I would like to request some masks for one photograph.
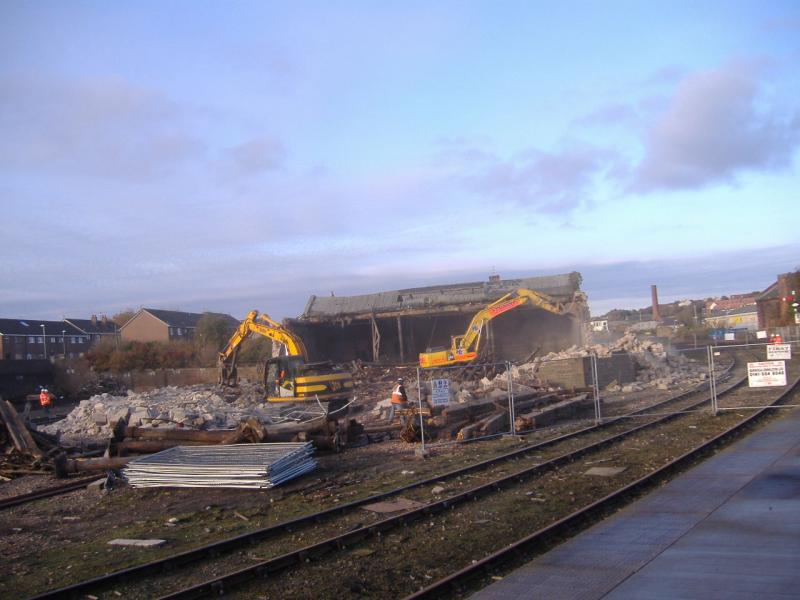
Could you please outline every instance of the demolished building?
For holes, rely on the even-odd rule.
[[[302,315],[295,319],[288,319],[285,323],[305,341],[312,359],[327,358],[338,362],[361,360],[366,362],[399,363],[416,362],[419,353],[432,348],[450,346],[451,336],[463,334],[475,313],[491,303],[520,288],[526,288],[542,293],[563,304],[573,304],[572,315],[557,315],[529,306],[523,306],[489,323],[481,344],[491,360],[523,360],[536,351],[547,353],[583,343],[583,325],[588,317],[586,298],[580,291],[581,275],[576,272],[566,274],[503,280],[494,275],[487,281],[415,288],[352,296],[311,296]]]

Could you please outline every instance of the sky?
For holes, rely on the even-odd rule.
[[[650,284],[657,284],[662,302],[762,290],[779,274],[800,267],[798,224],[800,109],[800,4],[794,1],[649,3],[632,1],[500,2],[213,2],[209,1],[65,2],[5,0],[0,6],[0,317],[54,318],[109,314],[140,306],[195,311],[220,311],[242,317],[253,307],[279,318],[299,316],[310,295],[344,295],[437,284],[580,271],[593,314],[650,305]]]

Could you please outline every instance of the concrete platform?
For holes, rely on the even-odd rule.
[[[635,503],[472,596],[480,600],[556,599],[671,600],[677,599],[728,600],[773,599],[777,600],[800,599],[800,410],[795,409],[786,416],[742,440]]]

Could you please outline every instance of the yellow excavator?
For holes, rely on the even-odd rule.
[[[252,334],[261,335],[278,342],[285,347],[287,354],[267,359],[264,372],[264,382],[267,402],[319,402],[327,403],[328,415],[338,411],[353,399],[353,380],[350,373],[333,365],[330,361],[309,363],[307,351],[301,337],[265,315],[253,309],[240,324],[219,356],[218,362],[220,369],[219,382],[224,385],[234,385],[238,382],[237,357],[242,343]]]
[[[481,336],[485,325],[489,321],[506,312],[528,303],[535,307],[560,315],[571,313],[575,303],[575,299],[567,308],[547,295],[525,288],[520,288],[491,303],[474,315],[465,334],[451,337],[451,348],[428,351],[419,355],[419,363],[422,368],[442,367],[471,362],[477,358]]]

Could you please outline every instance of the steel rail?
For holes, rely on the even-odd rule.
[[[738,434],[761,419],[767,411],[777,406],[791,393],[797,388],[800,381],[800,377],[775,400],[737,424],[643,477],[614,492],[527,536],[410,595],[406,596],[404,600],[438,599],[464,591],[466,580],[493,574],[498,567],[513,560],[517,560],[535,546],[541,546],[566,532],[623,503],[627,495],[645,489],[662,480],[675,471],[708,452],[719,444]]]
[[[0,500],[0,510],[8,508],[29,502],[66,493],[80,489],[84,487],[88,484],[99,479],[101,475],[79,479],[72,481],[62,485],[6,498]]]
[[[680,414],[668,415],[567,453],[545,462],[477,486],[455,495],[350,531],[281,555],[257,563],[160,597],[160,600],[184,600],[224,594],[233,587],[259,577],[268,577],[320,557],[331,552],[344,549],[364,539],[401,525],[436,514],[460,504],[500,490],[506,486],[520,483],[532,476],[543,474],[591,453],[612,445],[635,434],[677,418]],[[720,393],[727,393],[738,387],[738,383]],[[704,399],[694,405],[704,404],[708,399]]]
[[[38,600],[76,597],[80,594],[119,580],[137,578],[150,574],[159,574],[180,566],[220,554],[240,547],[244,544],[251,544],[310,523],[318,523],[327,518],[373,502],[377,502],[415,488],[433,484],[444,480],[487,468],[495,464],[556,445],[563,442],[607,428],[630,416],[678,401],[702,391],[704,383],[696,387],[666,399],[659,403],[607,421],[505,453],[501,455],[384,492],[262,528],[159,559],[130,567],[33,596],[29,600]],[[622,433],[635,432],[656,424],[664,419],[660,419]],[[741,385],[747,378],[743,377],[721,392],[726,393]],[[722,376],[727,374],[737,365],[735,360],[723,371]],[[708,396],[691,406],[699,406],[709,401]],[[568,453],[553,460],[558,460],[573,455]],[[368,526],[374,528],[384,521]],[[592,447],[587,446],[577,452]]]

